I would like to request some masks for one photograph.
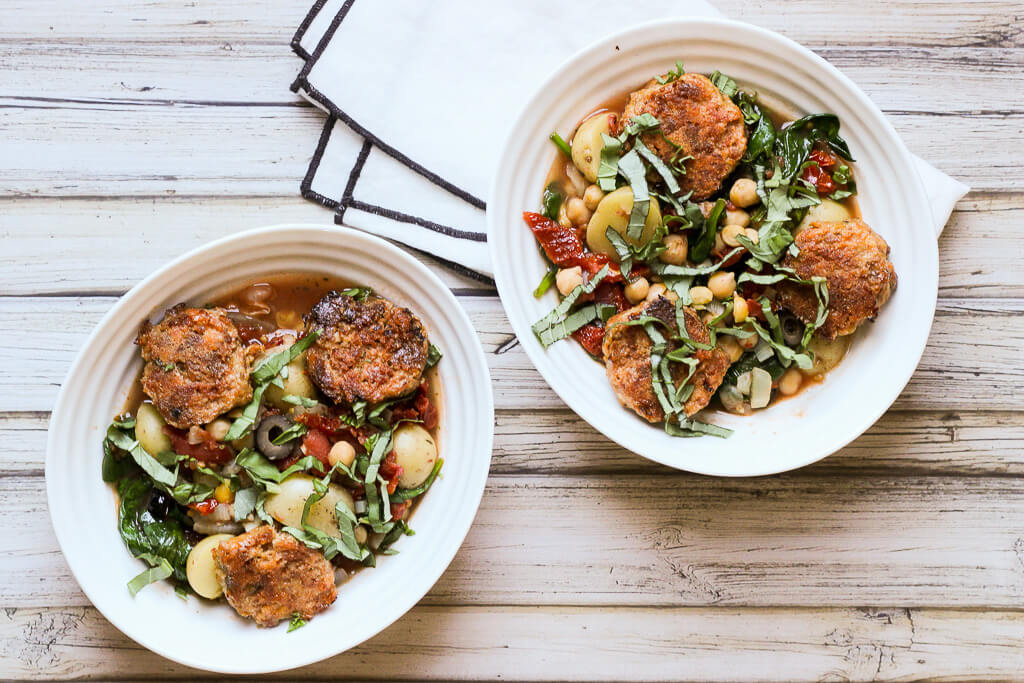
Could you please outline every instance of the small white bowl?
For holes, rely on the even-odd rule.
[[[418,261],[381,239],[354,230],[286,224],[244,232],[207,244],[162,268],[129,291],[98,324],[73,365],[61,391],[50,422],[46,462],[47,495],[54,528],[68,564],[86,595],[111,623],[148,649],[185,665],[225,673],[264,673],[305,665],[349,649],[384,629],[417,603],[443,573],[460,546],[475,516],[488,474],[493,438],[493,400],[489,376],[481,345],[467,315],[441,281]],[[140,322],[181,301],[204,302],[208,297],[266,275],[299,272],[325,273],[369,286],[382,295],[415,311],[444,355],[439,367],[443,400],[439,441],[445,469],[411,519],[417,535],[403,538],[396,546],[400,554],[380,558],[377,568],[364,570],[339,588],[338,601],[302,628],[287,634],[287,624],[264,630],[238,616],[228,605],[192,597],[183,602],[165,581],[148,586],[132,599],[125,584],[145,566],[130,556],[117,532],[116,494],[100,477],[101,444],[108,422],[120,411],[141,363],[134,341]]]
[[[653,22],[630,28],[581,51],[558,68],[527,101],[504,147],[488,202],[488,234],[497,287],[509,319],[528,356],[556,393],[584,420],[627,449],[674,468],[720,476],[764,475],[797,468],[821,459],[853,440],[878,419],[897,397],[917,366],[929,333],[937,298],[938,255],[927,199],[908,150],[879,110],[855,84],[814,53],[771,31],[729,20],[682,19]],[[537,301],[531,293],[547,267],[520,214],[538,208],[543,182],[556,151],[547,138],[553,130],[568,138],[579,119],[609,98],[638,87],[673,66],[680,59],[688,71],[706,73],[719,70],[741,83],[802,113],[833,112],[841,118],[842,131],[855,156],[859,198],[864,219],[889,242],[900,285],[874,324],[861,331],[844,362],[821,383],[750,417],[715,415],[713,422],[736,430],[731,438],[677,439],[664,434],[660,426],[651,426],[620,405],[606,379],[604,369],[570,339],[543,350],[529,327],[557,304],[554,291]]]

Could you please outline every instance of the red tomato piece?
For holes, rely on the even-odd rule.
[[[215,498],[211,498],[200,502],[189,504],[189,507],[197,511],[202,515],[205,516],[213,512],[219,504]]]
[[[196,433],[201,440],[197,444],[190,443],[188,432],[173,427],[165,424],[163,431],[170,439],[174,452],[180,455],[184,455],[194,458],[204,464],[220,464],[228,461],[233,457],[233,453],[226,445],[219,442],[210,434],[204,430],[197,430]]]

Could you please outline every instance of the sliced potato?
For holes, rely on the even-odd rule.
[[[142,403],[137,410],[135,431],[136,437],[140,444],[149,454],[154,455],[173,450],[169,437],[162,431],[166,423],[163,418],[152,404]]]
[[[662,219],[659,205],[656,199],[652,198],[643,232],[639,240],[632,240],[626,236],[629,217],[633,207],[633,193],[631,187],[624,186],[608,194],[601,200],[588,224],[586,238],[588,246],[592,251],[609,256],[613,261],[618,262],[618,256],[614,248],[605,235],[607,228],[611,227],[623,236],[625,240],[637,247],[649,241],[660,224]]]
[[[611,135],[612,124],[615,115],[605,112],[586,119],[578,128],[573,138],[571,146],[571,154],[573,162],[586,179],[591,182],[596,182],[600,163],[600,156],[604,145],[602,134]]]
[[[808,349],[813,355],[812,368],[803,371],[806,376],[819,376],[835,368],[845,356],[850,345],[851,336],[847,335],[831,340],[813,337],[808,345]]]
[[[189,584],[199,596],[209,599],[217,599],[223,592],[223,587],[218,580],[215,568],[215,562],[212,556],[212,552],[220,543],[233,537],[231,534],[214,534],[204,538],[191,550],[187,558],[186,567],[186,574]]]
[[[282,379],[284,388],[272,384],[267,387],[265,394],[265,398],[270,404],[279,409],[286,412],[295,406],[284,401],[283,397],[287,395],[294,395],[317,400],[318,394],[312,381],[308,376],[304,353],[297,358],[287,365],[287,377]]]
[[[269,495],[265,502],[265,511],[283,525],[301,528],[302,513],[307,499],[314,494],[313,478],[305,474],[294,474],[281,483],[279,492]],[[338,485],[331,483],[325,496],[314,504],[306,521],[311,526],[332,537],[340,538],[334,506],[340,501],[354,512],[354,502],[350,493]]]
[[[402,473],[399,478],[399,485],[403,488],[414,488],[423,484],[432,470],[437,459],[437,448],[433,438],[426,429],[417,424],[405,423],[396,429],[393,436],[393,447],[397,464],[403,469]]]
[[[820,204],[810,207],[805,216],[798,226],[794,233],[795,234],[810,226],[814,222],[840,222],[852,218],[848,209],[840,203],[830,199],[822,199]]]

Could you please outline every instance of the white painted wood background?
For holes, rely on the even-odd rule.
[[[816,50],[856,80],[890,116],[912,150],[973,186],[940,240],[940,298],[933,333],[920,368],[894,408],[857,442],[815,467],[767,479],[724,481],[677,473],[624,452],[574,417],[547,388],[519,350],[494,353],[512,334],[494,292],[440,270],[473,318],[488,353],[498,401],[496,444],[491,478],[475,526],[449,570],[422,603],[394,626],[354,651],[280,678],[531,679],[854,679],[1024,677],[1024,315],[1024,143],[1024,8],[1019,1],[720,1],[726,13],[782,32]],[[0,679],[199,679],[207,676],[152,655],[116,631],[89,604],[68,572],[47,519],[42,463],[49,409],[70,362],[91,327],[125,290],[165,261],[208,240],[252,226],[293,221],[328,223],[332,214],[299,198],[298,187],[322,124],[322,115],[287,91],[300,64],[286,45],[311,0],[100,0],[0,0],[0,435]]]

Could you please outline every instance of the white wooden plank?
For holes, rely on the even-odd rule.
[[[39,200],[22,198],[0,200],[0,234],[5,240],[5,248],[0,254],[0,293],[24,295],[93,292],[119,295],[166,261],[204,243],[247,228],[285,222],[332,223],[333,212],[293,195],[281,198],[255,197],[204,198],[201,205],[195,197],[82,199]],[[1016,228],[1024,222],[1024,194],[997,194],[973,193],[959,204],[940,240],[940,294],[945,297],[1024,297],[1024,261],[1017,256],[1024,251],[1024,233]],[[451,288],[481,288],[481,283],[452,274],[447,268],[433,268]]]
[[[119,41],[76,43],[47,41],[0,44],[0,62],[5,65],[3,93],[13,104],[58,106],[83,99],[117,102],[145,102],[153,105],[190,102],[233,104],[275,103],[280,104],[303,103],[287,89],[301,64],[283,44],[233,43],[230,50],[218,42],[181,43],[182,41],[145,43]],[[1007,79],[1017,78],[1024,67],[1024,50],[1017,48],[948,48],[892,46],[854,46],[843,44],[816,46],[814,51],[832,63],[864,89],[883,110],[945,114],[950,111],[1020,111],[1021,103],[1015,89],[1006,87]],[[957,100],[950,100],[948,86],[956,82]],[[65,68],[70,62],[77,66],[72,70]]]
[[[190,194],[207,196],[228,194],[294,195],[322,129],[323,115],[315,108],[290,106],[213,106],[197,105],[153,106],[143,103],[48,103],[29,106],[23,101],[0,98],[0,122],[6,162],[0,170],[0,196],[101,196]],[[1006,141],[1018,138],[1024,131],[1024,112],[978,114],[954,111],[945,116],[909,112],[895,114],[890,118],[910,149],[979,190],[1018,190],[1016,155],[1009,154]]]
[[[266,677],[277,680],[425,679],[620,680],[862,680],[1016,676],[1024,666],[1024,616],[1018,612],[971,612],[925,609],[688,609],[457,607],[419,606],[379,635],[348,653],[299,669]],[[222,677],[177,665],[145,650],[116,630],[94,608],[11,609],[0,623],[0,667],[13,679],[107,679],[216,680]]]
[[[697,606],[830,606],[897,605],[1018,608],[1024,598],[1024,482],[1021,478],[960,477],[829,477],[799,474],[763,479],[725,480],[682,474],[653,476],[619,474],[585,476],[532,475],[492,476],[470,533],[455,560],[425,600],[432,604]],[[6,559],[0,587],[6,607],[82,606],[87,602],[73,581],[51,531],[41,476],[1,477],[0,552]]]
[[[334,211],[299,197],[298,192],[288,197],[235,197],[227,199],[210,198],[200,201],[192,197],[55,200],[15,199],[0,202],[0,235],[4,240],[4,249],[0,253],[0,292],[7,294],[52,294],[62,292],[121,295],[163,264],[203,244],[247,229],[286,223],[309,223],[334,226]],[[488,287],[478,281],[457,274],[429,257],[409,252],[432,269],[448,286],[458,291]]]
[[[19,19],[4,30],[4,41],[56,40],[70,42],[135,41],[141,43],[163,42],[236,44],[259,43],[286,45],[312,2],[253,2],[242,4],[204,1],[184,3],[177,0],[105,0],[102,11],[87,3],[68,4],[59,0],[6,0],[5,9]],[[856,3],[837,4],[828,0],[806,0],[800,3],[746,2],[739,0],[719,0],[714,4],[728,16],[776,30],[798,41],[818,45],[842,44],[949,46],[1020,46],[1023,42],[1020,27],[1012,21],[1020,6],[1011,0],[973,0],[953,4],[939,0],[866,0]]]
[[[1024,447],[1024,413],[965,412],[952,413],[890,411],[860,439],[800,474],[815,475],[899,476],[920,475],[1021,476],[1024,472],[1020,454]],[[589,474],[638,473],[674,475],[674,470],[648,461],[616,445],[567,409],[498,411],[491,473],[504,475],[553,474],[585,476]],[[33,413],[0,413],[0,442],[8,444],[0,454],[0,475],[41,476],[49,413]]]
[[[918,370],[894,406],[903,410],[1015,410],[1021,407],[1010,399],[1019,393],[1024,374],[1018,359],[1024,342],[1024,302],[1017,300],[966,299],[941,301],[931,333],[931,337]],[[66,371],[87,335],[114,301],[112,297],[0,297],[0,411],[49,411]],[[518,344],[508,344],[515,339],[496,296],[463,296],[459,300],[470,316],[484,346],[494,385],[496,404],[499,409],[559,408],[564,405],[540,377]]]

